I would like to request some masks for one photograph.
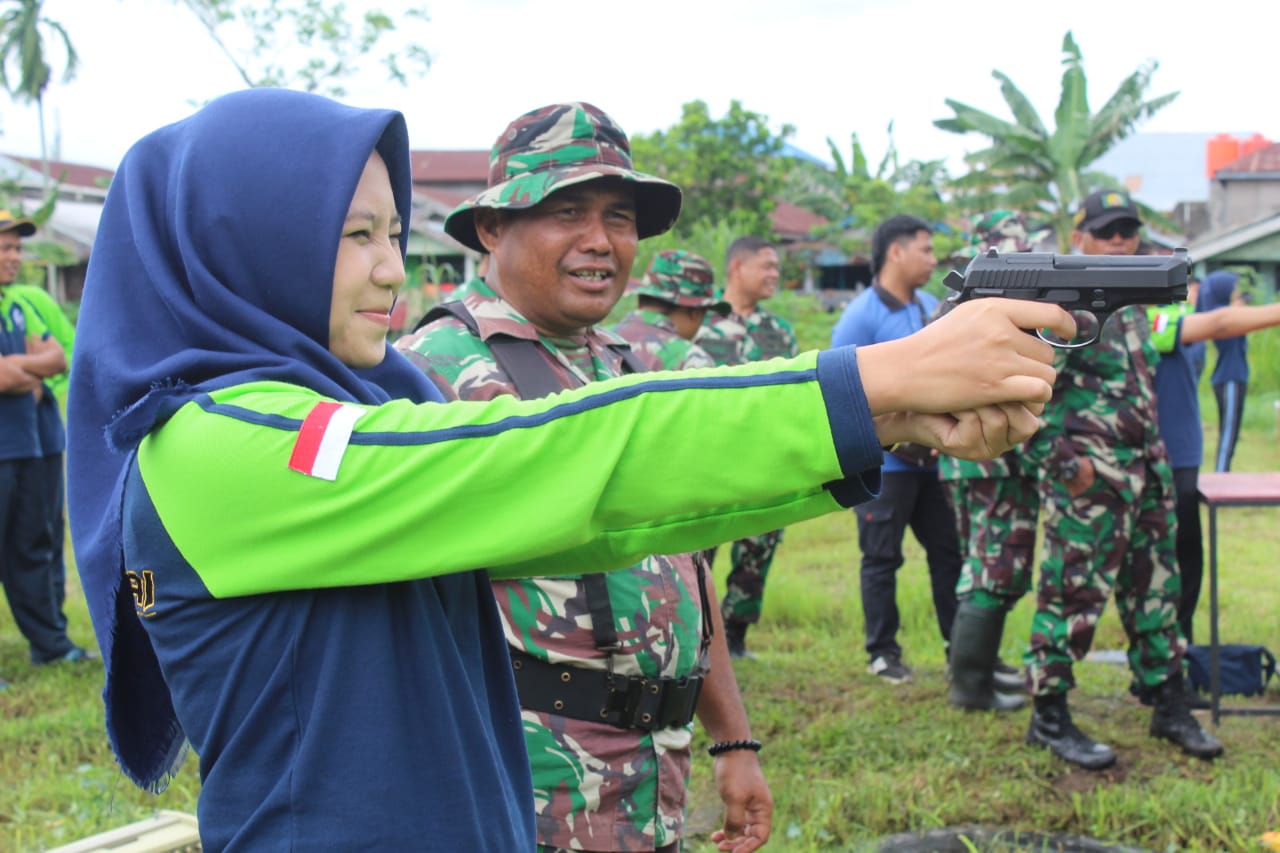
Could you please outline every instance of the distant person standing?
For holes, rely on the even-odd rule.
[[[1217,403],[1219,430],[1217,451],[1214,458],[1214,472],[1229,472],[1239,435],[1250,372],[1247,357],[1247,339],[1242,335],[1216,339],[1214,343],[1219,355],[1210,379]],[[1244,300],[1238,289],[1240,275],[1220,269],[1205,276],[1200,289],[1200,311],[1208,312],[1235,304],[1243,306]]]
[[[964,560],[956,591],[958,606],[950,639],[951,681],[947,699],[951,704],[968,709],[1010,711],[1025,706],[1024,681],[1019,670],[1000,661],[999,652],[1006,615],[1031,587],[1039,505],[1036,471],[1026,471],[1017,448],[991,461],[968,461],[941,454],[938,460],[940,476],[951,498]],[[1049,229],[1029,230],[1022,214],[1000,209],[980,217],[975,224],[975,255],[994,249],[1001,253],[1033,251],[1053,234]],[[941,310],[953,305],[942,303]]]
[[[61,344],[51,333],[54,325],[43,321],[30,295],[14,284],[22,271],[21,239],[34,233],[34,223],[0,210],[0,573],[14,621],[29,644],[32,664],[83,660],[92,656],[68,637],[62,604],[65,596],[65,569],[62,562],[62,457],[66,436],[57,403],[46,381],[65,373],[69,362]]]
[[[884,454],[880,496],[855,508],[861,553],[861,589],[869,672],[895,685],[912,679],[897,638],[900,621],[896,598],[896,573],[904,562],[902,543],[907,526],[925,549],[937,622],[944,644],[949,640],[956,611],[956,588],[962,564],[954,515],[938,475],[935,455],[915,445],[898,446]],[[871,237],[873,284],[849,303],[832,331],[832,346],[873,344],[902,338],[921,330],[933,315],[939,300],[922,290],[936,266],[930,225],[915,216],[897,215],[882,222]]]
[[[637,307],[623,318],[611,331],[631,344],[632,351],[650,370],[659,371],[715,366],[715,362],[703,349],[692,342],[709,309],[724,317],[729,311],[729,304],[714,298],[714,272],[709,263],[699,255],[683,250],[663,250],[653,257],[640,285],[634,292],[637,298]]]
[[[763,307],[761,303],[775,294],[780,275],[780,258],[776,247],[767,240],[752,236],[736,238],[726,253],[726,279],[723,295],[731,309],[727,315],[712,315],[706,319],[695,340],[720,366],[781,357],[793,357],[799,354],[798,338],[788,321]],[[739,658],[749,656],[745,642],[746,629],[759,621],[767,575],[783,536],[783,530],[776,530],[765,534],[735,541],[731,553],[732,563],[721,608],[730,654]]]

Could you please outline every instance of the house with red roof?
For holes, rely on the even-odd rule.
[[[423,257],[439,271],[447,267],[455,271],[458,282],[470,278],[479,259],[478,255],[445,235],[441,224],[449,212],[465,199],[485,189],[488,184],[489,152],[485,150],[419,150],[410,153],[415,199],[415,220],[411,227],[410,254]],[[825,218],[783,200],[777,200],[773,215],[774,230],[779,241],[784,246],[806,242],[813,228],[826,223]]]
[[[46,283],[59,301],[78,301],[83,288],[89,258],[108,185],[114,173],[108,169],[60,161],[49,161],[47,182],[44,163],[37,158],[14,155],[0,155],[0,179],[8,183],[10,204],[29,213],[42,205],[46,196],[46,184],[52,182],[57,188],[58,201],[49,220],[41,224],[31,243],[54,244],[75,261],[71,264],[45,265],[50,274]],[[41,252],[27,252],[31,260],[39,264]]]

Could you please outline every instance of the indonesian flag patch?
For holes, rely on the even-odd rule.
[[[364,413],[363,408],[334,402],[322,402],[316,404],[303,421],[289,461],[289,468],[309,476],[334,481],[356,422]]]

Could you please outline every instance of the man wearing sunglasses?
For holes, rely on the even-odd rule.
[[[1158,430],[1154,377],[1158,354],[1150,339],[1150,325],[1142,307],[1129,307],[1110,316],[1096,344],[1061,352],[1052,401],[1046,406],[1040,431],[1024,448],[1024,460],[1039,469],[1044,539],[1038,598],[1027,659],[1034,709],[1026,740],[1086,769],[1102,769],[1116,762],[1115,750],[1086,736],[1072,721],[1066,698],[1075,682],[1071,665],[1088,653],[1098,621],[1113,590],[1130,646],[1128,657],[1138,691],[1153,705],[1149,734],[1172,741],[1197,758],[1211,759],[1222,753],[1222,744],[1200,726],[1188,709],[1181,665],[1186,643],[1177,621],[1181,582],[1174,544],[1174,488],[1169,459]],[[1138,209],[1124,191],[1098,191],[1087,196],[1076,215],[1072,244],[1084,255],[1131,255],[1137,252],[1142,222]]]

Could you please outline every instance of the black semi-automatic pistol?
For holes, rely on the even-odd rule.
[[[943,282],[955,292],[948,297],[948,302],[957,303],[984,297],[1002,297],[1055,303],[1071,312],[1077,321],[1078,333],[1071,341],[1064,341],[1045,329],[1035,332],[1041,339],[1058,347],[1075,348],[1096,342],[1106,321],[1116,310],[1129,305],[1163,305],[1185,300],[1190,260],[1186,249],[1179,248],[1171,255],[1062,255],[1050,253],[1000,253],[994,249],[972,259],[963,274],[952,270]]]

